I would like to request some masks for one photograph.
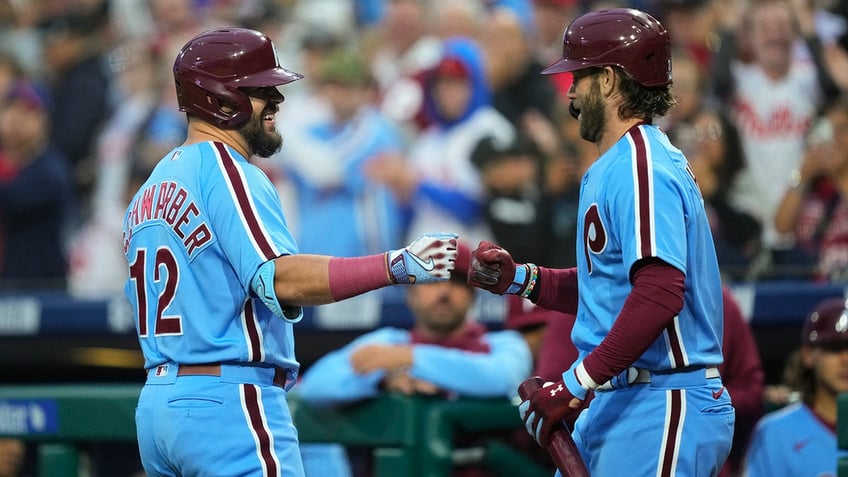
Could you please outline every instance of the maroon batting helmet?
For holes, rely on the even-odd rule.
[[[803,326],[802,335],[802,344],[812,346],[848,345],[848,312],[845,298],[833,298],[821,301],[808,316]]]
[[[569,72],[590,67],[617,66],[629,73],[643,87],[659,87],[672,84],[671,63],[671,45],[668,33],[658,20],[646,13],[632,8],[613,8],[584,14],[572,21],[565,31],[563,37],[563,50],[561,59],[544,70],[543,74]]]
[[[279,86],[301,79],[302,75],[285,69],[280,66],[273,43],[265,34],[254,30],[242,28],[224,28],[206,31],[197,35],[185,44],[175,59],[173,71],[180,110],[192,114],[221,128],[234,129],[245,123],[250,117],[252,110],[250,99],[240,88]]]

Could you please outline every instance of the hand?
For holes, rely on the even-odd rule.
[[[488,290],[493,293],[500,295],[507,293],[516,294],[520,293],[526,285],[527,277],[526,265],[516,265],[510,254],[504,249],[488,241],[481,241],[471,255],[471,265],[467,281],[468,285]]]
[[[549,443],[551,431],[580,407],[582,400],[574,396],[562,380],[555,382],[543,382],[541,377],[535,376],[526,380],[538,383],[542,386],[519,406],[519,413],[527,431],[536,440],[538,444],[544,447]]]
[[[453,233],[432,233],[422,235],[405,248],[388,252],[388,258],[389,272],[394,284],[407,284],[439,282],[448,280],[454,267],[457,254],[457,241],[458,235]]]
[[[356,348],[351,354],[349,359],[352,367],[357,374],[367,374],[375,371],[382,370],[390,372],[394,372],[406,369],[412,365],[412,346],[406,345],[367,344]]]
[[[387,374],[381,384],[382,389],[387,391],[400,393],[407,395],[419,394],[428,395],[435,395],[441,390],[433,383],[412,377],[405,371],[395,371]]]

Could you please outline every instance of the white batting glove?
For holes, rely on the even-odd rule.
[[[448,280],[454,267],[457,254],[457,241],[458,235],[454,233],[428,233],[421,236],[403,249],[388,251],[388,258],[389,271],[395,284],[417,284],[444,281]]]

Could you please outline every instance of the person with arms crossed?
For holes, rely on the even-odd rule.
[[[574,80],[569,92],[571,114],[579,120],[581,137],[598,146],[599,158],[585,171],[580,190],[576,268],[556,269],[515,263],[507,250],[483,240],[473,252],[469,283],[499,294],[519,294],[546,308],[577,314],[570,337],[579,352],[577,360],[553,383],[534,376],[528,384],[543,385],[518,407],[526,428],[543,447],[549,443],[552,430],[577,412],[590,389],[595,391],[593,400],[576,420],[572,436],[591,475],[666,476],[715,476],[729,454],[736,415],[717,368],[722,361],[722,290],[715,250],[701,194],[684,156],[652,121],[672,108],[670,42],[665,28],[651,16],[635,9],[617,8],[586,13],[573,21],[565,30],[562,58],[542,72],[546,74],[572,72]]]
[[[302,77],[281,67],[270,39],[260,32],[236,27],[204,31],[188,41],[176,57],[173,70],[180,109],[187,113],[188,131],[186,141],[163,158],[130,202],[124,221],[123,241],[130,272],[125,290],[137,319],[136,325],[148,375],[135,414],[142,465],[149,476],[248,475],[303,477],[297,435],[286,401],[286,392],[296,381],[299,365],[294,356],[293,325],[303,317],[302,307],[330,303],[390,285],[427,283],[448,280],[456,255],[456,235],[451,233],[424,234],[405,248],[374,255],[346,258],[301,254],[288,229],[276,189],[261,170],[248,161],[253,156],[268,157],[281,147],[283,137],[275,130],[274,117],[284,98],[277,88]]]
[[[820,301],[806,318],[802,328],[800,348],[790,357],[785,369],[786,382],[792,390],[800,393],[800,401],[768,414],[759,421],[751,439],[742,469],[743,477],[802,477],[837,476],[837,458],[848,457],[848,452],[837,449],[837,398],[840,393],[848,392],[848,327],[848,311],[845,298],[829,298]]]
[[[413,287],[407,290],[407,304],[414,321],[411,330],[394,327],[380,328],[360,336],[345,346],[321,357],[307,370],[292,392],[314,406],[338,406],[373,398],[384,392],[393,392],[409,395],[432,395],[452,399],[459,397],[498,398],[515,398],[519,384],[532,374],[533,358],[529,344],[521,332],[511,329],[490,331],[481,323],[473,319],[473,308],[476,302],[476,289],[468,286],[467,275],[471,249],[460,240],[455,266],[449,281]],[[332,469],[344,468],[343,463],[334,462],[342,453],[322,452],[317,459],[314,445],[309,445],[304,460],[308,475],[345,475]],[[482,467],[457,468],[454,476],[481,475]]]

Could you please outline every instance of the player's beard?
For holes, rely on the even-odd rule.
[[[605,111],[603,102],[601,98],[600,85],[597,77],[593,77],[588,96],[586,96],[580,109],[580,134],[581,138],[593,143],[598,143],[601,138],[606,125]]]
[[[255,155],[266,158],[280,150],[283,142],[281,134],[277,131],[267,132],[262,118],[269,113],[273,113],[276,111],[267,109],[260,114],[251,116],[250,120],[240,129],[240,132]]]

